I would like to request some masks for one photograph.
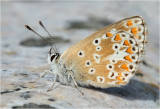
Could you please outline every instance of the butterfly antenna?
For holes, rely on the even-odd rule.
[[[44,38],[31,28],[30,26],[26,25],[25,26],[26,28],[31,31],[38,35],[40,37],[51,46],[52,49],[53,47],[50,42],[49,42]]]
[[[52,43],[53,43],[55,50],[56,51],[57,51],[56,46],[53,40],[53,38],[47,30],[46,28],[40,20],[39,23],[42,27],[47,33],[50,37]]]

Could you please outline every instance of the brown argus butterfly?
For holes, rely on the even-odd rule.
[[[135,73],[144,53],[144,49],[146,41],[146,26],[142,17],[138,16],[134,16],[132,17],[123,19],[104,28],[96,32],[84,39],[80,41],[72,46],[61,55],[57,51],[55,45],[54,47],[47,41],[27,25],[26,24],[26,28],[32,31],[45,40],[51,47],[50,51],[48,55],[48,62],[51,66],[50,70],[46,70],[37,80],[42,77],[49,73],[54,73],[54,83],[50,90],[51,90],[57,79],[62,83],[68,85],[75,85],[78,89],[78,85],[85,86],[91,85],[91,86],[103,88],[114,87],[118,87],[124,85],[128,83],[130,79]],[[51,38],[51,36],[46,29],[42,23],[43,22],[39,22],[39,23],[49,35]]]

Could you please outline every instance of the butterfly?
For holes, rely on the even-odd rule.
[[[48,55],[48,62],[51,66],[50,70],[46,70],[37,80],[42,77],[49,73],[54,73],[54,82],[50,90],[52,89],[54,85],[57,80],[62,83],[68,85],[75,85],[78,89],[78,86],[91,86],[99,88],[119,87],[127,84],[134,75],[141,61],[144,54],[144,50],[146,42],[146,37],[147,31],[146,26],[142,17],[140,16],[135,16],[123,19],[106,27],[101,29],[84,39],[73,45],[67,50],[62,54],[58,53],[55,46],[53,48],[51,44],[51,48]],[[45,40],[43,37],[42,37],[27,25],[26,24],[26,28],[34,32],[38,35]],[[46,32],[50,35],[40,20],[39,24],[46,30]]]

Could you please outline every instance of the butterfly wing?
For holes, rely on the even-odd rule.
[[[140,62],[144,52],[144,48],[146,40],[146,26],[145,26],[143,18],[139,16],[135,16],[133,17],[127,18],[115,23],[108,26],[98,31],[86,38],[75,44],[62,54],[60,58],[61,62],[65,65],[67,69],[73,71],[73,75],[76,81],[80,83],[87,84],[89,84],[96,87],[110,87],[124,85],[127,83],[134,74],[137,69],[138,65]]]

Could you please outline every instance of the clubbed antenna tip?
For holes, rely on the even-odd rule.
[[[48,42],[45,38],[40,35],[29,26],[27,25],[25,25],[26,28],[31,31],[38,35],[40,37],[52,47],[50,48],[53,48],[50,42]]]
[[[50,34],[47,30],[46,28],[40,20],[39,23],[41,27],[42,25],[42,27],[47,33],[50,37],[50,38],[53,43],[55,50],[56,51],[57,51],[56,46],[51,35]]]
[[[24,26],[29,30],[33,30],[27,25]]]
[[[44,26],[40,20],[39,23],[43,28]]]

